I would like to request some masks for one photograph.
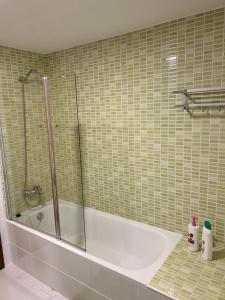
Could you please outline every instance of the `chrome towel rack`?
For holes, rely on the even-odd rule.
[[[179,94],[180,98],[179,102],[174,106],[176,107],[180,107],[187,111],[187,112],[191,114],[191,112],[192,114],[194,109],[199,109],[203,111],[206,110],[213,109],[217,109],[220,111],[225,108],[225,86],[223,87],[206,88],[196,89],[184,89],[176,90],[171,93],[175,94]],[[217,99],[216,100],[215,95],[218,95]],[[205,100],[203,97],[205,94]],[[209,94],[210,96],[212,99],[209,98]]]

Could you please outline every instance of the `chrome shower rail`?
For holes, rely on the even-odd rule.
[[[211,93],[218,93],[225,92],[225,87],[217,87],[213,88],[209,88],[193,89],[184,89],[176,90],[171,93],[175,94],[184,94],[189,95],[194,94]]]
[[[220,109],[224,107],[225,107],[225,103],[204,103],[200,104],[189,104],[189,107],[190,109],[195,108],[220,108]]]
[[[180,95],[180,99],[179,103],[174,106],[177,107],[181,107],[188,112],[192,111],[195,109],[200,109],[204,110],[205,109],[209,110],[210,109],[214,109],[218,108],[220,112],[224,107],[225,109],[224,95],[225,91],[225,87],[224,86],[222,87],[207,88],[195,89],[184,89],[176,90],[171,93],[175,94],[179,94]],[[207,101],[204,100],[204,98],[196,98],[195,96],[207,94],[209,95],[213,94],[217,94],[215,93],[220,94],[220,99],[214,99],[216,98],[209,99],[207,96]]]

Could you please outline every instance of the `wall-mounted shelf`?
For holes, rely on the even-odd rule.
[[[174,106],[176,107],[180,107],[182,108],[191,114],[195,109],[199,109],[203,111],[206,110],[213,109],[217,109],[221,111],[225,109],[225,87],[216,87],[214,88],[190,89],[186,89],[176,90],[171,93],[175,94],[179,94],[180,98],[179,102]],[[216,96],[218,98],[215,98],[215,94]]]

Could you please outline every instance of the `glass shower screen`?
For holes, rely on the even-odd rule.
[[[57,232],[57,219],[60,219],[60,235],[62,239],[83,249],[86,249],[84,210],[81,160],[80,139],[77,100],[75,73],[69,73],[61,74],[53,73],[44,78],[46,102],[47,119],[50,124],[48,125],[50,154],[50,159],[54,164],[52,177],[53,179],[53,202],[56,203],[55,211],[56,229]],[[54,189],[57,189],[57,195],[54,195]],[[51,155],[55,156],[51,160]],[[57,210],[59,214],[57,217]]]
[[[6,195],[8,199],[8,214],[9,218],[22,224],[51,235],[55,235],[54,219],[52,198],[50,168],[49,160],[45,105],[43,100],[45,99],[44,94],[43,82],[36,69],[29,69],[23,74],[18,75],[15,73],[12,79],[8,80],[8,87],[6,88],[2,85],[0,97],[1,101],[1,146],[6,188]]]
[[[1,147],[5,175],[5,179],[8,202],[9,218],[22,224],[64,240],[80,248],[85,249],[85,235],[84,212],[82,184],[81,159],[79,129],[75,81],[75,75],[72,74],[41,76],[41,70],[30,69],[25,76],[15,77],[11,83],[10,95],[5,95],[5,90],[1,88],[0,95],[2,102],[1,113]],[[8,104],[9,98],[12,103],[14,110]]]

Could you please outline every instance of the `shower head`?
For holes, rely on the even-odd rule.
[[[26,76],[27,80],[31,74],[36,74],[39,72],[35,69],[30,69],[27,74]]]
[[[28,79],[31,74],[38,74],[38,71],[35,69],[30,69],[26,75],[24,76],[20,76],[19,79],[20,82],[23,83],[27,82]]]

